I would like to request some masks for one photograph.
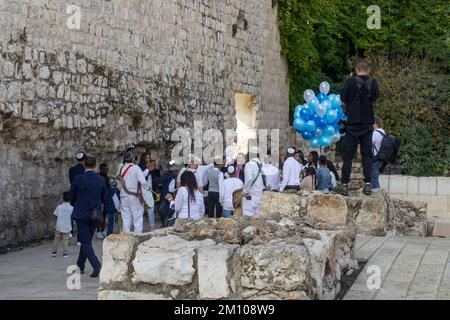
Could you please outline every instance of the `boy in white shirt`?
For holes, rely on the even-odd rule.
[[[71,230],[72,232],[71,221],[71,217],[73,208],[70,204],[70,199],[69,192],[63,192],[63,203],[57,206],[54,212],[54,215],[57,216],[57,220],[55,228],[55,236],[53,246],[52,256],[55,257],[57,256],[57,250],[60,239],[63,243],[63,257],[69,257],[68,248],[68,243]]]
[[[223,180],[222,185],[219,192],[219,200],[223,208],[223,218],[231,217],[234,213],[233,198],[233,192],[239,189],[243,188],[243,183],[237,176],[234,166],[229,166],[227,170],[230,176],[230,178]]]

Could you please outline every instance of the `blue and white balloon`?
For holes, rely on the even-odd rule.
[[[327,96],[330,91],[330,85],[329,83],[325,81],[326,82],[322,82],[319,87],[321,93],[323,93]]]

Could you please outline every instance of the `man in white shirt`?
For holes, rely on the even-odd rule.
[[[133,153],[127,152],[125,155],[125,164],[119,169],[119,178],[121,181],[119,186],[121,201],[121,210],[120,210],[123,222],[123,232],[128,233],[131,231],[131,225],[134,224],[134,233],[141,234],[143,230],[143,217],[144,207],[138,196],[139,187],[148,189],[151,185],[145,179],[142,171],[138,166],[133,163]]]
[[[386,135],[385,130],[381,127],[383,127],[381,119],[377,115],[375,117],[374,131],[372,137],[372,146],[373,156],[376,157],[379,153],[384,135]],[[384,162],[379,160],[375,160],[372,165],[371,176],[372,191],[376,192],[380,191],[379,176],[384,165]]]
[[[245,180],[243,192],[244,194],[242,207],[243,209],[243,215],[246,216],[259,217],[260,213],[260,205],[265,187],[265,183],[263,179],[262,164],[257,155],[256,157],[250,160],[245,166],[244,172],[245,176]],[[257,147],[251,147],[250,150],[251,154],[257,154],[258,152]]]
[[[295,149],[289,148],[287,151],[287,158],[283,165],[283,179],[281,183],[279,191],[282,192],[285,190],[300,190],[300,175],[303,170],[303,166],[294,158],[295,154]]]
[[[267,186],[270,190],[271,191],[277,191],[279,190],[280,182],[280,171],[278,167],[278,163],[277,165],[272,164],[272,161],[271,156],[266,156],[262,170],[263,170],[263,173],[266,178]]]

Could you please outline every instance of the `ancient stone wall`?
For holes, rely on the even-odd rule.
[[[0,0],[0,190],[0,247],[47,236],[52,229],[51,214],[63,191],[68,188],[67,170],[73,163],[73,155],[82,149],[115,167],[125,146],[132,144],[152,150],[152,154],[168,158],[173,145],[169,141],[174,128],[192,128],[194,120],[204,120],[203,128],[236,129],[235,92],[251,94],[254,98],[258,128],[280,128],[280,145],[288,145],[288,98],[287,65],[281,56],[277,23],[277,7],[272,7],[272,1],[208,0],[203,1],[181,0],[126,1],[122,0],[26,0],[22,1]]]

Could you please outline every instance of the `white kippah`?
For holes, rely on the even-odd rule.
[[[175,160],[170,160],[169,162],[169,166],[171,166],[175,165]]]
[[[294,154],[295,153],[295,149],[293,148],[288,148],[287,151],[289,154]]]
[[[82,160],[84,157],[85,156],[84,153],[81,152],[76,155],[77,160]]]
[[[229,166],[227,170],[229,174],[232,174],[236,171],[235,170],[234,166]]]

